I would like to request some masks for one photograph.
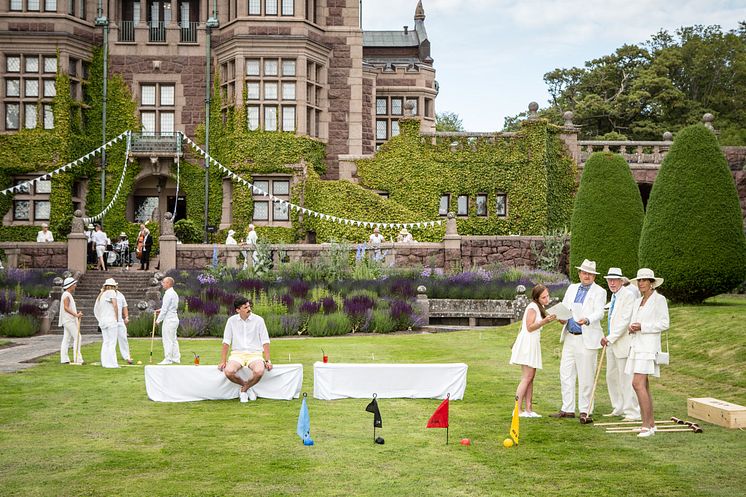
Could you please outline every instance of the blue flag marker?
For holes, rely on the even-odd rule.
[[[304,445],[309,446],[314,445],[314,441],[310,436],[310,417],[306,401],[307,394],[304,391],[302,403],[299,414],[296,433],[302,440]]]

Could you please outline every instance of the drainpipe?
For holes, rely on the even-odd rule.
[[[211,30],[219,27],[219,22],[217,16],[217,0],[214,0],[212,15],[207,19],[205,27],[206,31],[206,87],[205,110],[206,114],[205,119],[205,164],[204,205],[204,244],[208,243],[208,233],[209,193],[209,171],[210,163],[209,158],[210,114],[211,92]]]
[[[108,44],[109,24],[108,20],[103,11],[102,0],[98,0],[97,15],[95,22],[95,26],[99,26],[103,28],[103,89],[102,112],[102,147],[106,142],[106,135],[107,108],[108,90],[107,86],[108,80]],[[106,150],[103,148],[101,163],[101,207],[105,207],[106,184],[105,186],[106,174]],[[103,227],[103,217],[100,222]]]

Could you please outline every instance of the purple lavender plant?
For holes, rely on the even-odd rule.
[[[185,296],[185,302],[190,312],[203,312],[204,304],[202,300],[199,296]]]
[[[294,306],[294,300],[292,296],[288,294],[284,294],[280,297],[280,301],[286,306],[288,310],[292,309]]]
[[[294,314],[287,314],[281,316],[281,327],[283,332],[283,336],[294,335],[298,334],[301,330],[303,324],[303,320],[300,315]]]
[[[304,281],[300,280],[295,280],[290,282],[289,287],[289,292],[293,297],[300,298],[305,298],[308,293],[310,289],[310,285]]]
[[[399,323],[409,322],[413,313],[413,309],[407,302],[400,300],[395,300],[391,302],[389,310],[391,317]]]
[[[220,307],[221,307],[219,303],[209,301],[204,303],[202,311],[205,315],[210,316],[216,315],[220,311]]]
[[[18,313],[22,315],[34,316],[40,318],[45,313],[39,307],[39,300],[35,299],[28,298],[24,298],[20,304],[18,309]]]
[[[336,301],[331,297],[324,297],[321,302],[324,314],[329,314],[337,311],[338,307]]]
[[[318,302],[310,301],[305,301],[299,306],[298,310],[301,314],[308,315],[312,315],[318,313],[322,305]]]

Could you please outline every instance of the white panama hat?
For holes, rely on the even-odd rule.
[[[596,271],[596,262],[585,259],[581,265],[576,267],[576,269],[592,274],[596,275],[600,274]]]
[[[77,283],[77,282],[78,281],[71,277],[67,277],[64,281],[62,287],[65,290],[69,288]]]
[[[639,289],[639,280],[649,279],[654,281],[653,285],[652,285],[654,289],[662,285],[664,279],[655,276],[653,270],[648,268],[640,268],[637,273],[636,277],[630,280],[630,283],[638,287]]]
[[[104,286],[118,286],[118,284],[113,278],[109,278],[104,282]]]

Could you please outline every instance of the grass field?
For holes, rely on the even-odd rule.
[[[247,404],[231,401],[164,404],[147,400],[141,367],[106,370],[96,366],[62,367],[52,355],[30,370],[0,377],[0,496],[291,496],[400,496],[575,495],[614,496],[743,495],[746,490],[746,432],[704,424],[705,433],[667,433],[647,439],[605,433],[600,427],[580,425],[576,420],[555,420],[545,416],[560,408],[558,324],[543,331],[544,369],[537,374],[535,409],[546,417],[521,421],[521,446],[506,450],[500,443],[506,438],[519,370],[507,364],[518,324],[506,328],[437,334],[274,340],[272,347],[274,363],[302,362],[305,370],[304,389],[312,394],[313,362],[320,359],[322,346],[334,362],[382,362],[465,362],[470,366],[465,400],[451,402],[451,445],[444,446],[444,431],[424,429],[439,400],[380,400],[386,444],[380,447],[371,443],[372,415],[363,411],[369,400],[309,401],[314,447],[305,447],[294,433],[300,402],[261,400]],[[746,298],[724,296],[702,306],[671,308],[671,363],[652,384],[657,419],[686,416],[686,397],[712,396],[746,406]],[[193,350],[202,356],[203,368],[219,360],[218,340],[182,341],[182,356],[188,361]],[[148,340],[130,340],[134,356],[147,362]],[[603,383],[597,398],[597,415],[611,410]],[[95,359],[100,345],[85,347],[86,359]],[[474,445],[466,448],[457,443],[462,436],[472,438]]]

